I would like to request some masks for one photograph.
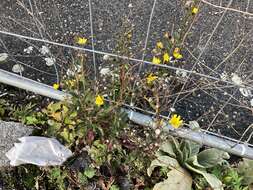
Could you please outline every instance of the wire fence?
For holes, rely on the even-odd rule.
[[[129,1],[120,2],[115,0],[107,0],[69,1],[65,2],[54,0],[37,2],[33,0],[23,1],[17,0],[13,2],[3,2],[0,6],[0,55],[8,55],[8,61],[0,64],[0,68],[17,73],[31,79],[40,81],[47,84],[59,83],[75,60],[76,52],[84,52],[88,54],[89,60],[93,65],[92,74],[95,84],[104,78],[103,69],[117,69],[111,58],[123,60],[133,68],[138,68],[138,72],[132,72],[133,76],[139,78],[159,69],[163,69],[170,73],[161,80],[161,92],[158,96],[164,101],[160,102],[165,110],[161,111],[162,117],[168,118],[171,113],[179,113],[186,121],[197,120],[204,131],[220,137],[245,143],[252,144],[253,102],[253,74],[252,57],[253,24],[252,19],[253,13],[253,2],[246,0],[238,2],[231,0],[227,2],[206,0],[194,1],[183,1],[141,0],[137,2]],[[152,62],[156,42],[163,38],[164,32],[175,37],[183,33],[180,43],[184,59],[177,61],[173,60],[165,64],[156,64]],[[137,97],[132,97],[131,101],[124,104],[129,107],[153,115],[158,115],[153,109],[146,109],[146,103],[136,104]],[[121,34],[125,32],[131,36],[131,43],[126,51],[119,51],[117,45]],[[90,42],[87,46],[78,46],[73,39],[77,36],[86,36]],[[196,15],[191,15],[192,6],[198,7],[199,11]],[[131,88],[138,89],[141,81],[135,80]]]

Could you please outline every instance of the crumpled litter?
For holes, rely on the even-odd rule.
[[[53,138],[40,137],[34,136],[27,136],[29,137],[25,137],[19,138],[20,143],[15,143],[13,148],[10,149],[6,154],[6,155],[10,161],[10,165],[12,166],[16,166],[27,163],[36,165],[41,166],[45,166],[62,165],[62,163],[66,161],[71,155],[72,157],[72,152]]]

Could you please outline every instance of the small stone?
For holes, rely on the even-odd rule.
[[[184,71],[180,70],[176,70],[176,75],[180,77],[185,78],[187,75],[188,74]]]
[[[8,56],[8,54],[6,53],[0,53],[0,62],[3,62],[7,60]]]
[[[46,55],[50,53],[50,51],[48,47],[46,46],[42,46],[40,50],[39,50],[42,55]]]
[[[110,59],[110,56],[106,54],[106,55],[103,56],[103,60],[107,61],[108,60]]]
[[[221,80],[226,81],[228,76],[226,72],[223,72],[220,77],[221,77]]]
[[[129,8],[133,8],[133,4],[131,2],[128,6]]]
[[[232,80],[233,83],[237,85],[241,85],[242,84],[242,80],[237,74],[233,73],[232,76],[231,80]]]
[[[15,73],[22,73],[24,71],[24,67],[23,66],[19,64],[15,64],[12,68],[12,71]]]
[[[177,110],[175,108],[171,107],[170,110],[171,112],[175,112]]]
[[[245,87],[243,88],[239,88],[240,93],[245,97],[251,97],[252,95],[252,93],[250,89]]]
[[[74,76],[75,72],[70,69],[67,69],[66,75],[69,76]]]
[[[29,46],[29,47],[24,49],[24,52],[28,54],[32,53],[33,49],[33,46]]]
[[[155,132],[155,133],[157,136],[160,135],[161,131],[160,129],[156,129]]]
[[[108,68],[103,68],[100,70],[100,74],[103,75],[110,75],[111,74],[111,70]]]
[[[46,61],[46,65],[49,66],[50,66],[54,65],[56,61],[55,58],[45,58],[44,60]]]

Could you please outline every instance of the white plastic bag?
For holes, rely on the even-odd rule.
[[[57,140],[53,138],[39,137],[33,136],[30,136],[26,137],[19,138],[20,143],[15,143],[14,147],[6,153],[6,155],[10,161],[10,165],[13,166],[17,166],[23,164],[28,163],[40,166],[60,165],[64,162],[71,156],[72,156],[72,152],[57,141]]]

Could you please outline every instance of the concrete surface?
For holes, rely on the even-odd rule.
[[[27,127],[22,124],[13,122],[8,122],[0,121],[0,167],[2,167],[9,166],[9,162],[7,157],[5,155],[6,151],[7,152],[13,147],[14,143],[18,141],[18,138],[25,136],[29,136],[32,132],[33,131],[32,128]]]

